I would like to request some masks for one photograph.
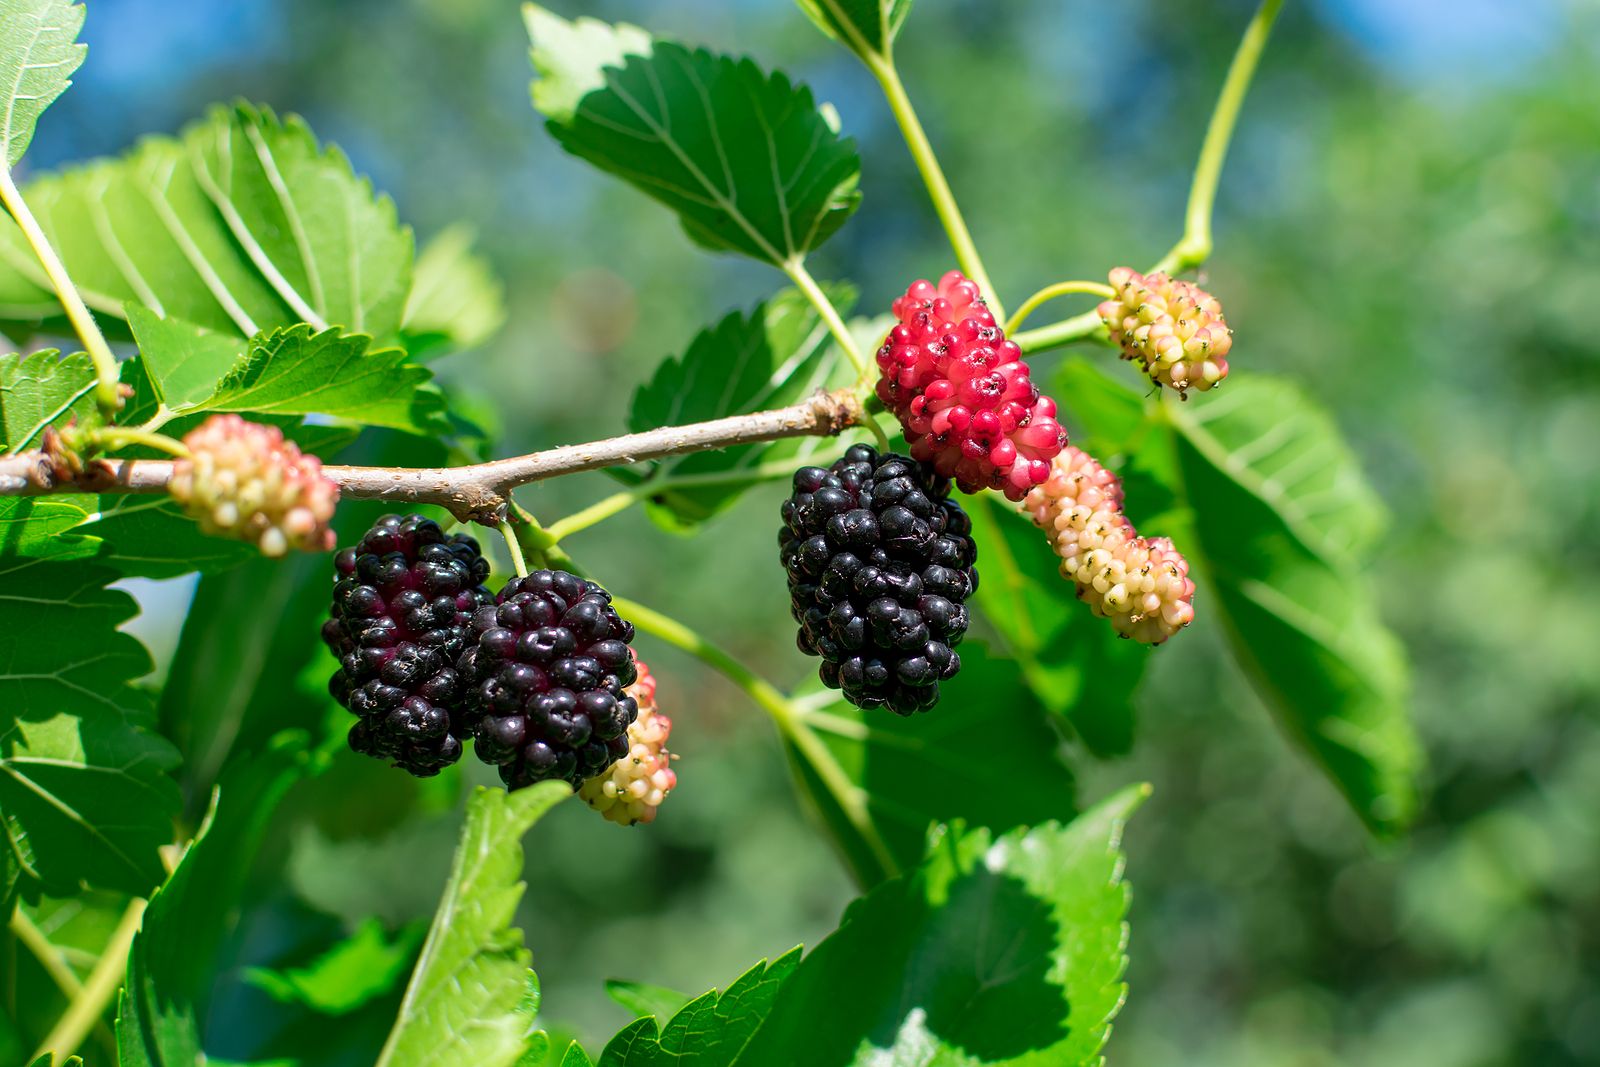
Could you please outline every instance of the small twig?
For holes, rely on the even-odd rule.
[[[511,492],[517,487],[560,475],[634,463],[655,458],[799,436],[831,436],[860,423],[865,415],[852,389],[817,394],[803,402],[783,408],[640,433],[477,464],[444,468],[417,468],[328,465],[322,469],[346,497],[436,504],[447,508],[459,518],[494,526],[506,517]],[[37,495],[57,492],[164,493],[172,474],[172,460],[90,460],[80,474],[65,473],[41,451],[0,458],[0,495]]]

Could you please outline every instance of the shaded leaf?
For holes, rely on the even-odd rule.
[[[65,0],[0,0],[0,83],[10,87],[0,128],[0,142],[4,145],[7,167],[14,167],[28,149],[39,117],[47,107],[71,85],[71,76],[82,63],[87,48],[75,40],[85,18],[85,8]]]
[[[485,258],[473,248],[474,237],[469,227],[452,225],[424,245],[415,265],[413,284],[404,309],[401,328],[406,337],[406,346],[415,359],[424,353],[470,349],[483,345],[498,332],[506,319],[505,287]]]
[[[219,106],[175,138],[151,137],[121,157],[67,169],[29,182],[23,192],[91,309],[119,320],[130,302],[159,314],[241,338],[307,320],[386,338],[395,336],[411,278],[412,241],[387,198],[377,196],[336,149],[322,147],[296,116],[281,120],[265,109]],[[55,304],[47,281],[15,224],[0,219],[0,288],[15,304]]]
[[[370,351],[371,337],[332,329],[316,332],[305,323],[252,338],[246,355],[218,385],[215,394],[200,405],[209,410],[294,415],[315,413],[367,424],[426,434],[447,433],[451,427],[443,415],[443,402],[426,369],[407,363],[406,353],[397,347]]]
[[[1055,714],[1064,716],[1091,752],[1102,757],[1122,755],[1131,749],[1134,731],[1133,697],[1154,650],[1118,637],[1109,625],[1077,600],[1073,583],[1059,573],[1059,560],[1042,532],[1023,516],[986,494],[967,499],[982,577],[974,602],[1020,664],[1023,676],[1035,699]]]
[[[44,429],[63,425],[74,419],[81,425],[99,425],[100,418],[92,395],[97,379],[91,358],[84,352],[61,358],[56,350],[44,350],[24,356],[14,354],[0,355],[0,432],[3,436],[4,454],[39,448]]]
[[[819,28],[865,59],[871,56],[888,57],[893,41],[910,10],[912,0],[797,0],[800,8]]]
[[[708,249],[737,251],[778,266],[798,261],[832,234],[858,206],[859,161],[852,142],[840,137],[809,91],[779,74],[767,75],[752,62],[654,40],[633,26],[608,26],[588,18],[571,23],[531,3],[524,8],[533,48],[535,106],[548,116],[548,127],[564,149],[627,181],[675,211],[691,239]]]
[[[669,358],[659,365],[652,379],[634,392],[628,427],[634,432],[786,406],[828,385],[841,360],[820,317],[800,292],[789,288],[745,314],[736,311],[697,335],[681,358]],[[788,442],[769,442],[696,453],[657,465],[658,476],[688,484],[671,485],[650,498],[656,516],[672,529],[691,529],[717,514],[763,477],[762,463]],[[837,286],[831,296],[848,308],[854,293]]]
[[[157,400],[176,412],[197,407],[213,396],[220,382],[245,353],[245,343],[236,333],[215,331],[174,317],[165,318],[131,301],[126,308],[127,319],[139,349],[142,368]]]
[[[479,789],[472,796],[448,883],[378,1066],[428,1064],[438,1067],[494,1067],[516,1063],[528,1038],[527,1020],[522,1011],[530,958],[519,931],[509,926],[523,891],[521,838],[540,817],[572,791],[564,782],[546,782],[510,793],[497,789]]]
[[[1384,514],[1330,418],[1290,384],[1253,377],[1233,384],[1212,402],[1162,408],[1172,428],[1184,494],[1193,509],[1196,544],[1235,657],[1287,732],[1309,750],[1373,832],[1390,834],[1404,826],[1416,811],[1415,781],[1422,759],[1407,713],[1407,681],[1404,652],[1379,617],[1372,590],[1361,568],[1363,553],[1381,529]]]
[[[346,938],[304,966],[277,970],[258,968],[248,971],[244,979],[261,988],[276,1000],[297,1002],[325,1015],[344,1015],[391,991],[409,971],[426,930],[420,924],[410,926],[390,940],[381,922],[370,918]]]
[[[1053,823],[996,836],[984,829],[940,828],[930,836],[927,858],[913,873],[885,883],[849,907],[838,930],[819,945],[784,984],[766,1020],[736,1063],[742,1065],[805,1063],[806,1067],[875,1067],[880,1064],[1029,1065],[1084,1067],[1102,1064],[1101,1049],[1125,995],[1128,888],[1122,883],[1122,827],[1149,790],[1135,785],[1097,805],[1064,827]]]
[[[45,559],[79,559],[95,555],[99,550],[98,540],[92,538],[69,536],[68,532],[81,523],[92,513],[97,496],[74,494],[33,497],[0,497],[0,558],[21,556]]]
[[[307,767],[304,735],[288,732],[251,759],[235,762],[214,794],[212,806],[196,838],[164,886],[152,898],[129,956],[125,984],[119,1001],[116,1031],[121,1067],[187,1067],[205,1062],[206,1027],[215,984],[224,970],[220,956],[233,924],[254,856],[278,803]]]
[[[1019,826],[1074,814],[1074,775],[1061,757],[1061,739],[1049,723],[1046,711],[1025,687],[1011,662],[992,658],[980,642],[968,641],[959,647],[963,667],[955,679],[942,684],[942,698],[936,713],[905,718],[853,708],[841,700],[832,700],[820,710],[807,710],[801,722],[820,736],[849,779],[863,789],[871,822],[897,865],[908,869],[920,859],[929,823],[958,819],[1001,832]],[[838,809],[837,803],[801,750],[790,744],[789,753],[800,777],[861,884],[871,886],[889,874],[882,860]]]
[[[740,977],[722,993],[713,990],[685,1004],[664,1026],[648,1015],[627,1026],[608,1042],[597,1067],[727,1067],[739,1057],[772,1007],[780,988],[800,963],[801,949],[795,948],[769,965],[763,960]]]
[[[0,561],[0,808],[8,844],[25,878],[53,892],[70,893],[85,884],[141,895],[164,878],[158,848],[169,841],[179,793],[167,773],[177,761],[173,747],[147,729],[153,724],[148,696],[128,683],[150,672],[150,660],[139,642],[116,629],[138,611],[131,596],[105,588],[118,575],[99,566],[20,559]]]

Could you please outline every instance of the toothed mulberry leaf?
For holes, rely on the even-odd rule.
[[[691,239],[710,250],[736,251],[778,266],[801,259],[842,225],[858,204],[859,159],[852,142],[839,136],[829,114],[816,104],[809,90],[779,73],[767,74],[750,61],[656,40],[635,27],[579,19],[571,23],[531,3],[524,8],[538,77],[533,86],[534,105],[548,117],[548,128],[566,150],[623,179],[674,210]]]
[[[85,8],[65,0],[0,0],[0,84],[10,85],[0,129],[0,142],[4,145],[7,167],[15,166],[27,150],[40,115],[71,85],[71,77],[82,62],[88,48],[75,40],[85,18]]]

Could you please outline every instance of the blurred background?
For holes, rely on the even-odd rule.
[[[1119,1067],[1388,1064],[1428,1067],[1600,1064],[1600,355],[1600,5],[1578,0],[1295,0],[1281,18],[1243,116],[1221,187],[1210,281],[1237,332],[1234,368],[1295,377],[1332,409],[1394,515],[1380,576],[1386,614],[1413,654],[1416,717],[1430,754],[1429,801],[1409,840],[1374,846],[1326,783],[1281,737],[1231,665],[1208,616],[1157,654],[1138,698],[1139,737],[1132,759],[1077,762],[1085,801],[1140,778],[1157,788],[1127,836],[1134,894],[1131,996],[1107,1051]],[[703,325],[780,287],[777,271],[693,249],[665,210],[558,151],[528,103],[527,37],[509,0],[231,0],[227,3],[89,0],[88,61],[42,125],[26,164],[36,170],[125,148],[144,132],[172,132],[213,101],[241,97],[302,114],[393,197],[422,240],[465,221],[508,286],[509,320],[491,347],[438,364],[443,379],[477,404],[501,455],[620,432],[632,388]],[[1253,5],[1243,0],[919,0],[898,46],[903,73],[1008,304],[1048,282],[1154,261],[1177,236],[1192,161],[1224,69]],[[598,1044],[628,1017],[603,995],[603,978],[626,977],[700,992],[831,928],[853,888],[796,803],[769,723],[717,677],[642,641],[675,729],[681,786],[654,827],[622,831],[569,804],[530,835],[523,926],[545,988],[545,1018]],[[345,757],[293,795],[262,865],[244,931],[256,958],[288,959],[375,915],[390,935],[430,915],[453,845],[462,772],[422,785]],[[890,116],[865,70],[782,0],[551,0],[559,13],[619,19],[787,69],[836,106],[863,154],[862,210],[812,261],[815,275],[858,282],[863,310],[880,311],[910,280],[954,265]],[[692,540],[662,534],[637,511],[575,538],[570,547],[618,589],[690,621],[786,685],[811,671],[793,648],[771,534],[781,487],[765,486]],[[135,628],[165,662],[193,582],[138,584],[147,612]],[[613,491],[600,473],[524,491],[529,507],[552,518]],[[239,1058],[272,1052],[257,1003],[234,1004]],[[393,1004],[354,1014],[335,1044],[387,1027]]]

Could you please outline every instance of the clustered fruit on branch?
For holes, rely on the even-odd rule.
[[[336,538],[329,524],[339,497],[339,487],[323,476],[320,458],[302,454],[297,445],[286,440],[278,427],[252,423],[233,413],[213,415],[183,438],[189,455],[174,463],[168,490],[206,533],[255,543],[265,556],[280,557],[289,550],[326,551],[333,549]]]
[[[958,504],[948,498],[949,483],[918,461],[856,444],[832,468],[802,467],[794,476],[794,494],[782,505],[783,528],[779,531],[780,558],[787,572],[792,614],[800,626],[798,641],[801,651],[821,657],[820,679],[860,708],[884,707],[903,716],[931,708],[939,699],[939,682],[953,677],[961,665],[955,649],[969,625],[965,602],[978,585],[970,520]]]
[[[628,751],[605,772],[584,782],[578,791],[581,799],[608,820],[624,826],[653,821],[662,802],[676,785],[676,774],[670,765],[677,756],[666,749],[672,726],[672,721],[658,710],[655,699],[656,683],[645,663],[635,658],[637,678],[624,692],[637,703],[638,715],[627,731]]]
[[[1028,493],[1023,507],[1044,531],[1061,560],[1061,573],[1076,584],[1077,594],[1097,615],[1108,619],[1119,635],[1157,646],[1193,620],[1193,582],[1188,577],[1188,563],[1167,538],[1141,538],[1123,511],[1124,491],[1120,480],[1083,451],[1070,446],[1054,460],[1050,479]]]
[[[1056,404],[1034,385],[1017,344],[1008,341],[983,300],[977,286],[957,271],[950,271],[936,287],[924,280],[916,281],[892,307],[898,321],[876,356],[881,375],[877,388],[879,399],[900,418],[913,458],[931,463],[939,475],[953,479],[964,493],[993,487],[1015,501],[1048,476],[1049,462],[1066,445],[1067,435],[1055,418]]]
[[[1198,286],[1157,271],[1146,276],[1124,266],[1111,271],[1109,280],[1117,296],[1098,305],[1097,311],[1124,358],[1138,363],[1156,385],[1174,388],[1186,400],[1189,387],[1204,392],[1218,385],[1228,373],[1227,355],[1231,348],[1231,336],[1218,301]]]

